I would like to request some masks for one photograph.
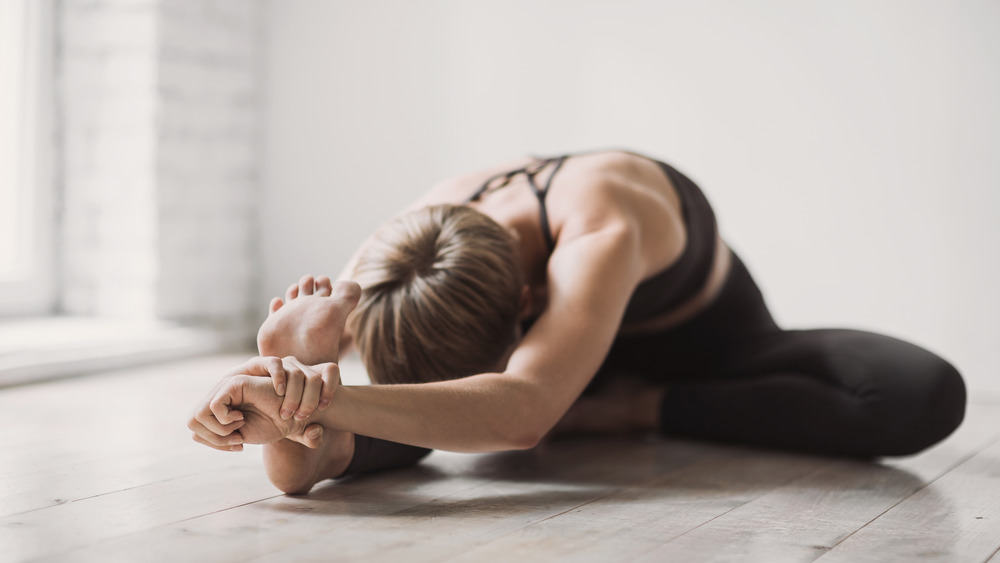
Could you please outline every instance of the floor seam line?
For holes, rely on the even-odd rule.
[[[73,548],[44,556],[43,559],[49,559],[81,549],[88,549],[92,547],[138,534],[143,533],[147,533],[151,530],[162,528],[203,517],[219,513],[279,497],[284,495],[275,495],[231,506],[222,509],[210,511],[201,514],[167,522],[150,527],[102,539],[87,545]]]
[[[809,477],[829,467],[829,465],[818,468],[799,477],[790,479],[775,488],[761,494],[735,506],[683,532],[671,538],[651,549],[642,553],[635,558],[637,559],[662,547],[722,517],[775,491],[785,487],[793,483]],[[830,465],[836,462],[834,460]]]
[[[846,541],[901,504],[927,488],[937,481],[983,452],[992,447],[1000,441],[1000,435],[989,442],[979,450],[966,456],[950,466],[939,475],[916,489],[905,497],[901,499],[855,530],[837,542],[812,561],[817,561],[841,544]]]

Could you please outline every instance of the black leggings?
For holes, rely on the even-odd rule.
[[[668,435],[837,455],[868,457],[911,454],[933,445],[950,434],[963,421],[966,393],[962,377],[949,362],[917,346],[887,336],[847,329],[783,330],[776,325],[759,290],[741,260],[733,252],[730,272],[719,295],[708,308],[678,327],[663,332],[617,339],[586,393],[595,393],[615,375],[626,374],[668,386],[660,412],[661,430]],[[408,466],[420,461],[430,450],[357,435],[355,455],[345,476]]]
[[[783,330],[775,324],[758,288],[741,260],[732,252],[731,270],[718,297],[701,314],[677,327],[654,334],[618,338],[588,391],[594,391],[615,374],[627,374],[669,386],[660,412],[661,430],[668,435],[755,445],[815,453],[866,457],[911,454],[937,443],[959,426],[965,414],[966,392],[962,377],[951,364],[927,350],[894,338],[863,331],[841,329]]]

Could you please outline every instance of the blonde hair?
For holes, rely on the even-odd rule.
[[[408,383],[447,380],[498,369],[515,338],[523,279],[514,237],[488,216],[465,206],[437,205],[410,212],[392,221],[379,230],[365,248],[354,271],[354,278],[363,288],[361,300],[350,321],[357,347],[373,383]]]

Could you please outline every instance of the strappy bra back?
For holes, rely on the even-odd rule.
[[[623,317],[623,322],[643,321],[665,313],[699,292],[707,281],[714,261],[717,228],[714,213],[707,199],[696,184],[671,166],[657,160],[649,159],[659,165],[675,188],[681,203],[688,241],[681,255],[673,264],[640,283],[633,292]],[[539,201],[539,213],[542,232],[550,255],[556,246],[546,209],[545,198],[559,169],[571,155],[563,155],[545,159],[537,158],[536,162],[526,167],[498,174],[490,178],[469,198],[468,202],[478,201],[486,194],[505,187],[518,175],[525,175],[532,190]],[[543,188],[538,187],[536,176],[554,164]]]
[[[536,158],[537,162],[530,166],[502,173],[491,177],[466,201],[471,202],[480,200],[484,194],[506,187],[517,175],[523,174],[527,179],[530,187],[539,201],[539,210],[542,233],[546,243],[549,255],[555,249],[555,242],[552,233],[545,203],[545,199],[554,178],[569,155],[565,155],[557,157],[544,159]],[[553,163],[556,163],[543,188],[539,188],[536,179],[539,173]]]

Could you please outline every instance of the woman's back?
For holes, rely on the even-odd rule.
[[[639,291],[639,301],[626,317],[627,321],[644,323],[670,317],[673,309],[692,309],[689,300],[643,304],[642,293],[663,295],[663,274],[685,256],[690,234],[703,241],[696,256],[691,253],[691,280],[684,280],[687,287],[682,296],[705,301],[706,285],[713,280],[721,280],[725,272],[711,273],[725,265],[716,259],[717,233],[710,210],[698,191],[685,195],[700,200],[704,225],[688,225],[684,213],[693,209],[681,198],[684,186],[674,185],[690,181],[677,173],[672,179],[667,165],[637,154],[619,151],[571,155],[564,160],[529,157],[512,160],[501,165],[448,179],[440,183],[413,206],[418,207],[442,203],[467,204],[518,234],[524,271],[535,295],[537,308],[541,311],[546,291],[546,267],[549,256],[554,249],[588,233],[611,227],[632,230],[638,235],[644,281],[660,276],[656,291]],[[547,242],[547,229],[551,233],[552,247]]]

